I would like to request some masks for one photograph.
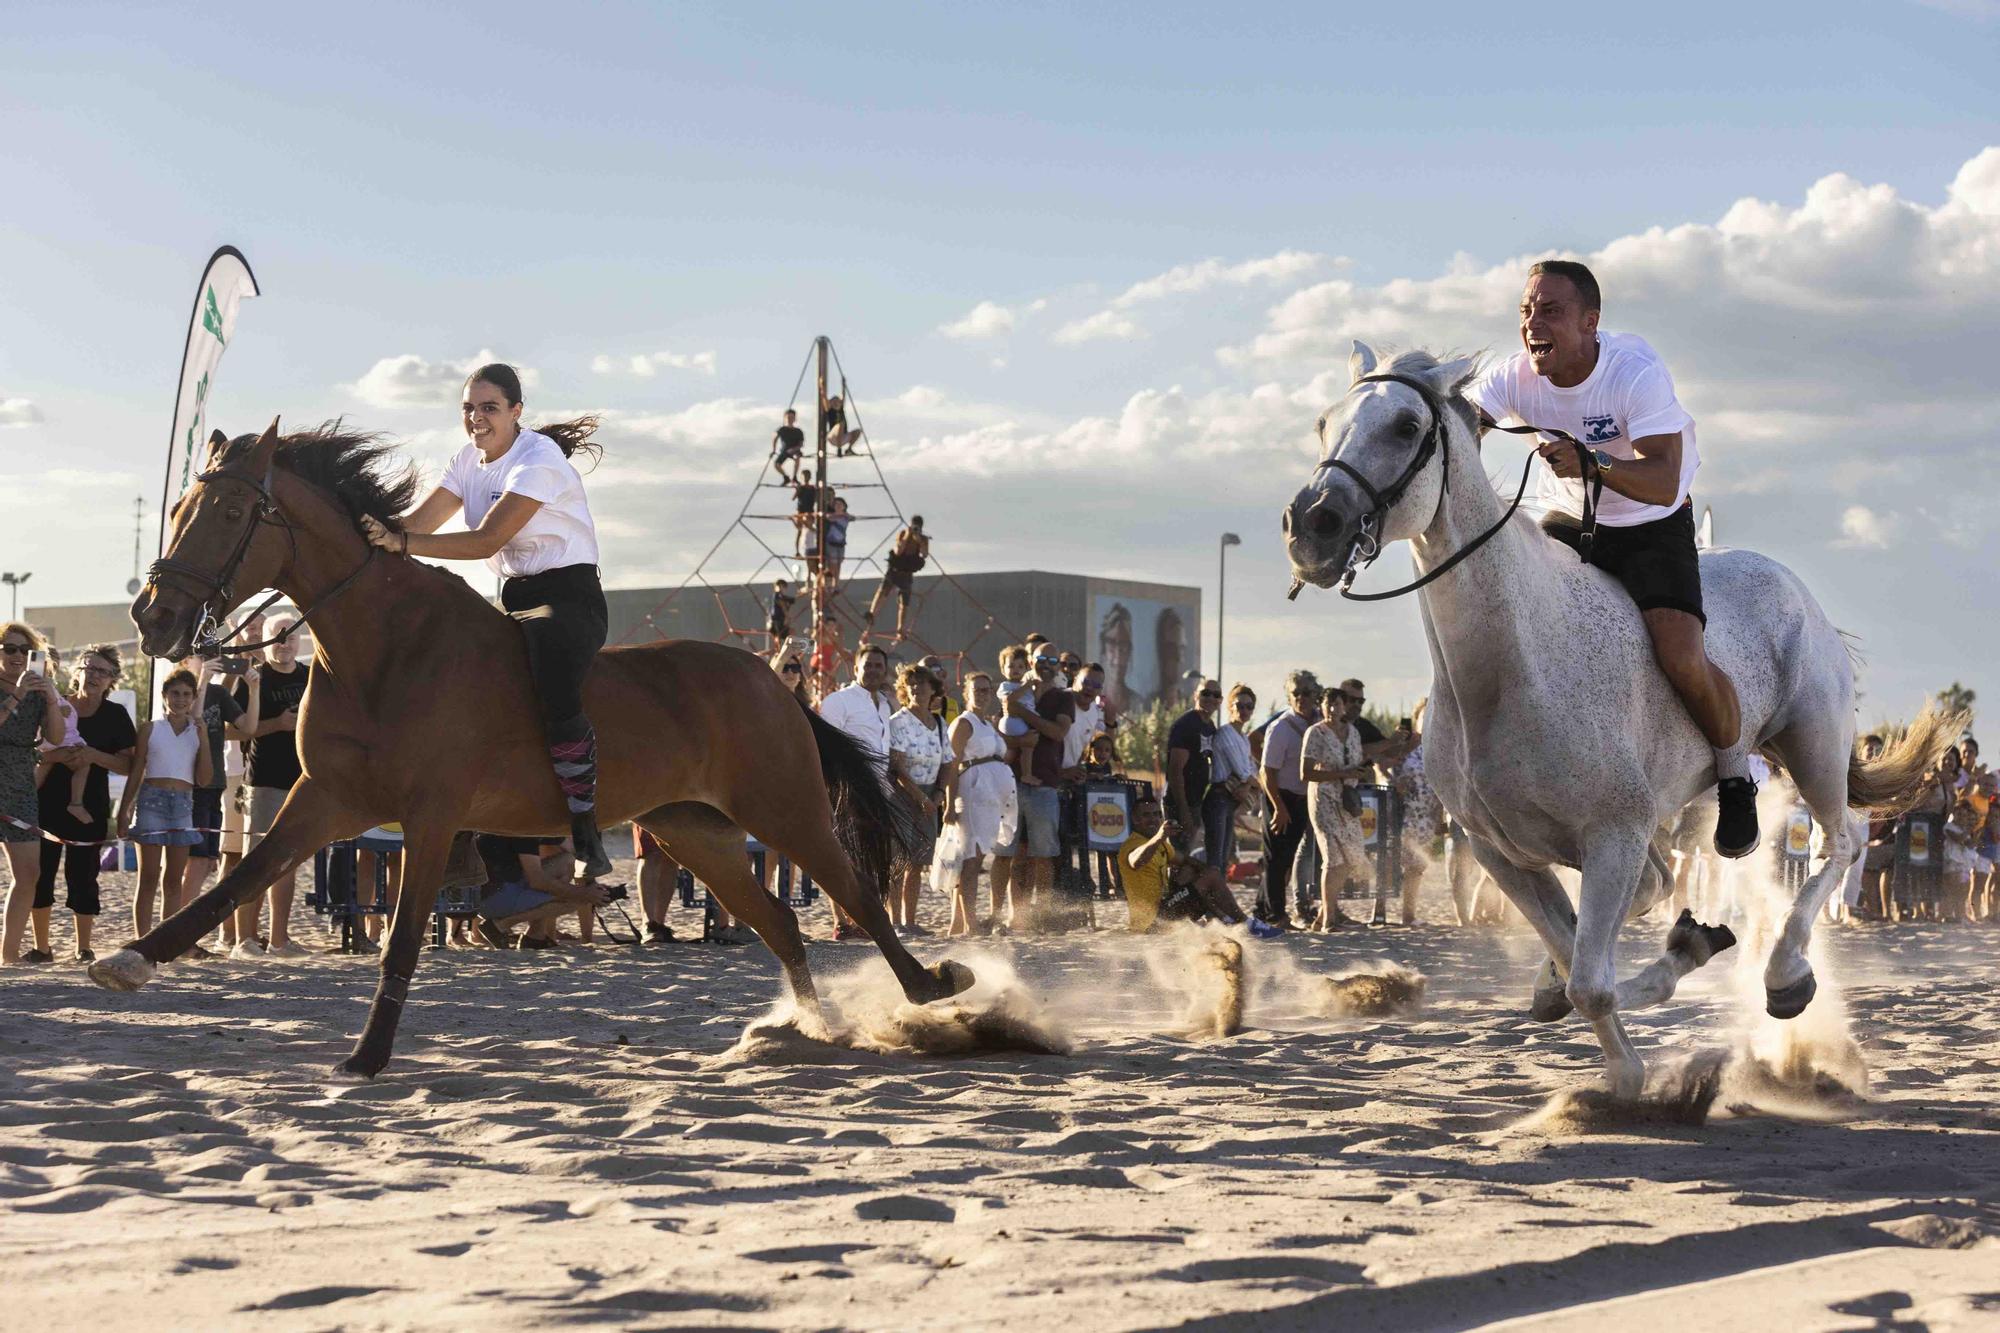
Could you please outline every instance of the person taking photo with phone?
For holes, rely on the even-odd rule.
[[[49,962],[53,959],[40,951],[33,960],[23,960],[21,945],[40,871],[41,837],[35,776],[39,742],[59,743],[63,734],[58,693],[42,671],[47,645],[38,632],[22,622],[8,622],[0,628],[0,843],[4,841],[11,878],[0,936],[0,964],[13,965],[24,961]]]

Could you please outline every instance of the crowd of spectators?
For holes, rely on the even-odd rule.
[[[1924,774],[1921,797],[1906,815],[1869,822],[1867,852],[1844,897],[1845,915],[1854,919],[1893,922],[1916,920],[1959,922],[1991,920],[2000,914],[2000,775],[1982,763],[1977,739],[1968,734],[1944,750],[1936,766]],[[1870,734],[1861,741],[1865,759],[1880,755],[1885,738]]]

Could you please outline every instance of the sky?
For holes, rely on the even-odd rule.
[[[13,3],[0,60],[0,310],[0,567],[33,573],[22,605],[119,600],[132,570],[134,497],[155,515],[189,301],[202,263],[219,243],[239,245],[261,280],[219,374],[210,422],[232,433],[335,416],[398,436],[432,479],[458,442],[455,403],[464,368],[497,356],[529,371],[528,417],[603,412],[606,459],[589,483],[612,587],[677,583],[741,507],[814,334],[832,336],[884,472],[952,571],[1036,568],[1200,585],[1214,667],[1217,540],[1232,530],[1224,673],[1271,693],[1288,666],[1366,678],[1376,704],[1420,699],[1430,673],[1413,602],[1356,606],[1312,590],[1289,604],[1276,514],[1310,469],[1313,420],[1345,387],[1349,342],[1506,353],[1524,267],[1547,253],[1585,257],[1604,283],[1606,328],[1641,333],[1663,354],[1700,432],[1696,502],[1713,507],[1720,537],[1791,564],[1862,647],[1863,719],[1904,715],[1952,679],[2000,701],[2000,549],[1990,515],[2000,440],[2000,2],[1908,1],[1859,6],[1432,5],[1347,15],[1327,6],[653,5],[279,8]],[[1380,587],[1409,568],[1393,550],[1362,581]],[[1495,477],[1519,469],[1512,444],[1487,447]]]

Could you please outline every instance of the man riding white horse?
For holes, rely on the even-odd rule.
[[[1708,657],[1690,489],[1699,463],[1693,420],[1676,399],[1672,378],[1657,353],[1638,336],[1600,331],[1601,296],[1597,281],[1585,264],[1549,259],[1532,266],[1519,308],[1522,350],[1486,368],[1464,391],[1479,410],[1481,431],[1510,422],[1566,432],[1588,449],[1603,492],[1595,502],[1595,538],[1585,542],[1586,485],[1576,448],[1566,440],[1543,440],[1537,447],[1545,463],[1537,494],[1547,509],[1543,529],[1582,553],[1587,562],[1607,572],[1630,593],[1641,612],[1656,662],[1715,753],[1719,813],[1713,845],[1725,857],[1744,857],[1758,845],[1756,789],[1747,772],[1738,696],[1730,677]]]

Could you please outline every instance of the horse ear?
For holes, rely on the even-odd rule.
[[[1378,359],[1374,351],[1363,342],[1355,339],[1349,361],[1351,380],[1357,380],[1366,375],[1373,373],[1378,363]]]
[[[1453,397],[1478,371],[1478,358],[1467,356],[1446,362],[1423,374],[1423,378],[1440,398],[1447,399]]]
[[[217,429],[212,431],[208,439],[207,466],[212,467],[218,463],[226,452],[229,444],[229,438],[221,431]]]
[[[254,473],[266,471],[270,468],[279,439],[279,418],[275,417],[272,422],[253,447],[249,460],[250,470]]]

